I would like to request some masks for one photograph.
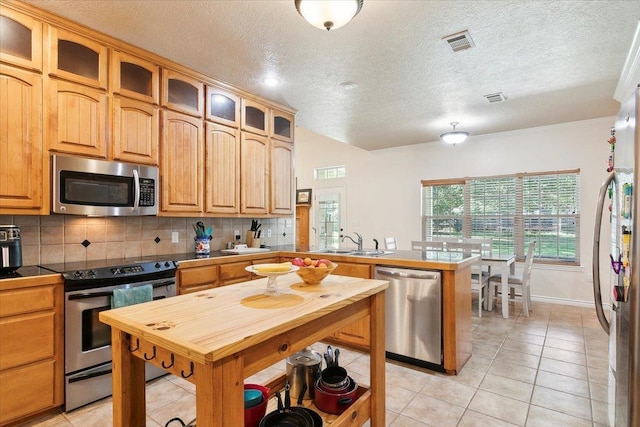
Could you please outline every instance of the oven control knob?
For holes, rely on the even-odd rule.
[[[170,267],[170,264],[167,260],[164,264],[165,267]]]
[[[83,274],[81,271],[78,270],[73,273],[74,278],[79,279],[77,278],[82,278]]]
[[[155,268],[160,268],[161,266],[161,265],[158,261],[155,265]]]
[[[96,275],[96,271],[94,270],[90,270],[89,269],[88,274],[91,277],[95,277]]]

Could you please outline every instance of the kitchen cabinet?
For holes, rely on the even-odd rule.
[[[220,265],[220,271],[219,276],[220,282],[220,286],[223,286],[246,281],[251,279],[251,273],[247,272],[245,267],[249,267],[253,263],[250,261],[240,261],[236,262],[233,262]]]
[[[49,184],[48,178],[45,179],[43,170],[45,163],[43,156],[41,123],[42,115],[42,78],[39,74],[5,65],[0,65],[0,115],[2,122],[0,129],[0,214],[36,214],[49,212],[43,201],[43,188]]]
[[[271,198],[270,209],[270,213],[274,214],[289,215],[293,214],[293,184],[294,180],[293,171],[293,144],[273,139],[271,144],[270,192]]]
[[[110,86],[113,93],[119,95],[152,104],[159,105],[159,84],[160,68],[154,63],[118,50],[111,49],[111,79]]]
[[[49,97],[44,109],[46,136],[48,140],[46,144],[50,150],[99,158],[107,158],[108,101],[108,97],[105,91],[78,84],[56,79],[50,79],[49,86]]]
[[[269,142],[267,136],[256,135],[246,132],[241,132],[241,147],[240,151],[241,157],[241,213],[254,214],[268,214],[269,187]]]
[[[64,298],[62,278],[58,275],[29,278],[4,279],[0,287],[0,400],[2,407],[0,414],[0,424],[4,425],[64,404],[63,339],[63,310]]]
[[[240,208],[240,131],[232,127],[206,122],[205,157],[205,208],[206,212],[220,214],[239,214]]]
[[[204,265],[206,266],[201,266],[186,268],[178,268],[176,275],[177,294],[183,294],[202,291],[213,288],[218,286],[218,273],[219,265]]]
[[[260,135],[267,135],[269,117],[268,112],[268,108],[264,105],[248,99],[243,98],[241,102],[242,113],[241,114],[241,129],[247,131]]]
[[[106,90],[108,82],[107,75],[107,67],[108,49],[105,45],[76,33],[49,25],[49,74],[66,80],[101,89]]]
[[[159,110],[157,106],[140,101],[115,95],[113,99],[113,138],[112,143],[113,153],[112,157],[117,160],[134,163],[142,164],[157,165],[159,161]]]
[[[196,117],[202,118],[204,107],[204,83],[196,79],[168,68],[162,68],[162,80],[161,103],[162,107]]]
[[[310,205],[306,205],[298,204],[296,207],[296,247],[300,250],[309,250],[309,225]]]
[[[206,119],[220,124],[236,128],[240,127],[240,108],[241,102],[239,96],[229,91],[224,90],[211,85],[207,85],[206,90]]]
[[[160,167],[161,173],[161,205],[160,209],[162,214],[175,215],[199,213],[203,211],[203,122],[199,119],[171,111],[162,111],[161,157]]]
[[[289,113],[274,109],[271,109],[270,114],[270,131],[269,135],[273,138],[287,142],[293,142],[294,131],[293,127],[294,119],[294,115]]]
[[[370,325],[370,316],[366,317],[358,321],[339,330],[333,334],[334,342],[350,347],[368,350],[370,343],[370,337],[369,333]],[[372,278],[372,266],[365,264],[361,264],[340,262],[332,274],[363,278],[366,279]]]
[[[0,32],[2,41],[0,44],[0,61],[12,64],[21,67],[41,72],[43,67],[43,23],[30,16],[21,13],[3,5],[0,9]]]

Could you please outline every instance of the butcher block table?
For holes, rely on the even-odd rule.
[[[385,426],[385,361],[384,292],[388,285],[387,281],[330,275],[319,285],[306,286],[294,272],[276,278],[280,294],[275,296],[265,296],[266,278],[101,312],[99,316],[101,321],[111,326],[113,361],[113,425],[117,427],[145,427],[145,360],[196,385],[196,417],[198,427],[238,427],[243,425],[243,402],[244,379],[303,349],[342,328],[371,315],[370,388],[358,391],[359,397],[345,412],[332,422],[331,426],[361,425],[370,418],[372,427]],[[281,386],[285,380],[281,378],[266,386]]]

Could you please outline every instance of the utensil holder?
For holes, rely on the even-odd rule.
[[[194,238],[195,244],[195,251],[196,255],[209,255],[210,253],[210,241],[209,237],[196,237]]]
[[[250,247],[255,248],[260,248],[261,243],[261,239],[257,238],[252,238],[252,242],[250,246]]]
[[[247,247],[255,247],[253,246],[254,236],[254,231],[248,230],[246,234],[246,238],[245,240]]]

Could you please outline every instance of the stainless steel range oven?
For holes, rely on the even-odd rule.
[[[149,284],[153,285],[153,299],[159,299],[176,296],[175,279],[176,262],[172,261],[153,262],[135,261],[130,264],[123,264],[98,267],[99,263],[90,264],[82,263],[82,268],[60,271],[63,275],[65,286],[65,410],[68,411],[111,395],[112,391],[111,370],[111,334],[110,327],[100,322],[98,318],[100,312],[111,309],[111,299],[114,289],[141,286]],[[145,372],[147,381],[167,373],[166,372],[147,363]],[[42,266],[54,271],[56,267]]]

